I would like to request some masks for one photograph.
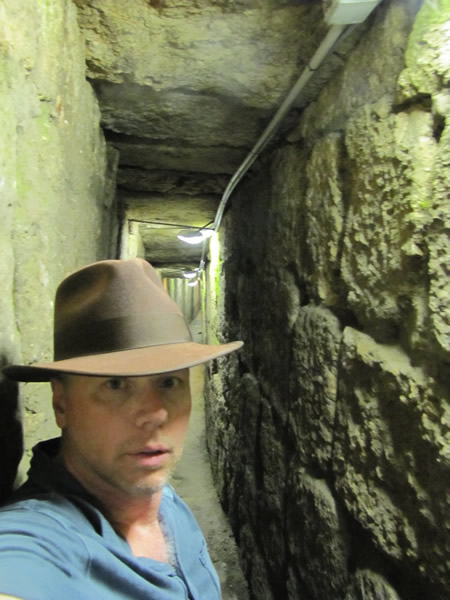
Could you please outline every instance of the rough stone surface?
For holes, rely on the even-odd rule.
[[[312,294],[317,294],[319,301],[330,306],[336,304],[339,293],[337,278],[339,272],[341,253],[342,233],[344,225],[344,208],[341,175],[343,168],[343,159],[342,136],[337,133],[333,133],[318,140],[313,149],[307,166],[308,190],[305,200],[305,212],[307,232],[307,251],[310,258],[309,266],[310,272],[310,289]],[[323,244],[322,232],[325,228],[330,233],[327,243]]]
[[[414,109],[393,115],[386,102],[382,100],[376,105],[367,105],[349,120],[346,138],[347,151],[354,167],[349,199],[342,262],[342,277],[345,282],[348,304],[361,323],[376,336],[394,333],[408,314],[416,331],[416,344],[426,345],[427,327],[424,312],[414,307],[414,298],[421,300],[426,279],[425,244],[426,233],[424,217],[420,217],[432,194],[431,174],[434,168],[436,145],[433,136],[431,115],[426,111]],[[365,251],[355,253],[356,245]]]
[[[110,254],[115,224],[113,204],[115,156],[108,153],[99,125],[100,113],[90,85],[85,81],[84,46],[77,24],[75,6],[68,0],[52,0],[30,4],[20,0],[3,2],[0,12],[1,41],[0,46],[0,119],[3,141],[0,152],[2,197],[1,208],[2,282],[3,286],[1,339],[2,363],[52,358],[51,337],[54,289],[62,277],[78,266]],[[55,432],[47,388],[41,384],[29,384],[21,390],[26,451],[38,440],[49,437]],[[15,405],[16,390],[5,388],[8,404]],[[12,428],[12,443],[18,432]]]
[[[345,596],[344,600],[400,600],[399,596],[388,582],[380,574],[367,570],[362,570],[356,572],[352,579],[349,589]]]
[[[306,472],[294,470],[291,474],[288,496],[286,528],[292,573],[298,573],[297,578],[310,590],[313,598],[334,598],[339,597],[348,577],[347,568],[347,553],[346,532],[341,523],[335,499],[325,480],[310,477]]]
[[[445,400],[446,392],[419,368],[411,366],[408,358],[399,348],[377,344],[368,336],[351,328],[345,328],[343,340],[338,407],[338,418],[334,451],[334,470],[337,476],[336,487],[348,508],[383,553],[411,565],[432,580],[445,584],[450,578],[450,566],[447,562],[450,551],[446,521],[448,514],[447,492],[450,475],[449,442],[450,405]]]
[[[301,309],[294,328],[292,344],[293,364],[297,365],[293,378],[292,395],[289,416],[294,438],[298,444],[297,452],[299,463],[303,465],[313,465],[325,473],[329,467],[332,451],[336,413],[336,398],[338,382],[338,361],[341,333],[339,321],[333,314],[322,308],[307,306]]]
[[[285,598],[291,600],[445,600],[450,596],[448,488],[450,464],[449,411],[449,211],[448,66],[445,62],[449,2],[400,2],[381,3],[342,65],[275,150],[269,149],[234,195],[232,209],[223,226],[221,274],[214,335],[245,341],[242,351],[210,370],[215,386],[209,386],[207,420],[214,474],[239,543],[253,598]]]
[[[196,173],[187,173],[181,174],[174,171],[164,171],[122,167],[118,173],[117,182],[120,189],[141,192],[151,190],[155,193],[167,194],[181,194],[190,196],[195,195],[208,194],[220,195],[225,188],[228,182],[228,177],[224,175],[213,175],[209,178],[203,177],[200,182]]]

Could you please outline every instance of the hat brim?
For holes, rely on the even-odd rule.
[[[66,373],[78,375],[103,376],[142,376],[170,372],[192,367],[227,354],[242,347],[243,342],[237,341],[219,345],[207,345],[194,342],[184,342],[172,344],[139,348],[102,354],[84,356],[47,363],[34,363],[30,365],[14,365],[4,368],[3,372],[10,378],[17,381],[30,382],[42,382],[49,381],[56,373]]]

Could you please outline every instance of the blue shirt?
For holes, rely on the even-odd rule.
[[[35,448],[28,480],[18,491],[11,503],[0,509],[0,592],[29,600],[220,600],[220,588],[218,578],[209,556],[204,538],[192,513],[169,485],[164,488],[160,508],[160,516],[164,530],[172,541],[176,564],[174,566],[151,559],[134,556],[127,541],[117,534],[103,514],[95,499],[52,457],[57,451],[59,440],[51,440],[40,444]]]

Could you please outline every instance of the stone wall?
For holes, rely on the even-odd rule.
[[[342,68],[302,115],[294,131],[267,154],[237,192],[223,228],[222,264],[215,278],[221,282],[219,337],[245,340],[243,351],[210,367],[207,409],[209,447],[219,493],[240,545],[244,565],[255,600],[443,600],[450,596],[448,484],[450,477],[449,435],[450,289],[449,279],[450,249],[450,105],[449,86],[450,8],[449,0],[418,2],[384,1],[371,18]]]
[[[0,152],[0,280],[2,284],[0,303],[0,364],[51,359],[53,298],[56,285],[68,272],[97,259],[111,256],[115,253],[116,222],[114,200],[116,157],[108,153],[99,125],[99,110],[93,93],[85,78],[84,44],[78,29],[75,8],[70,0],[6,0],[0,4]],[[0,495],[4,496],[11,485],[21,453],[20,429],[16,412],[24,414],[24,443],[26,451],[38,440],[55,434],[47,384],[28,384],[20,389],[2,379],[0,383],[2,399],[1,431],[2,471]]]

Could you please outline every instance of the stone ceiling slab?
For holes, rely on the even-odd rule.
[[[202,173],[156,170],[128,167],[122,167],[118,173],[117,184],[120,189],[134,191],[152,191],[162,194],[198,195],[207,194],[220,195],[228,184],[230,177],[225,175],[207,175]]]
[[[180,195],[170,195],[164,196],[148,195],[144,194],[134,195],[122,193],[120,196],[125,210],[127,219],[142,222],[148,222],[151,224],[160,224],[169,223],[175,225],[195,227],[201,227],[213,220],[220,200],[219,196],[195,196],[187,197]]]
[[[97,81],[93,84],[102,109],[102,124],[107,130],[148,139],[149,143],[172,140],[191,146],[222,146],[226,133],[226,144],[232,147],[242,147],[250,149],[262,129],[261,123],[270,119],[270,114],[242,105],[233,98],[204,93],[194,93],[190,90],[156,91],[146,86],[131,84],[114,84],[107,82]]]
[[[225,174],[233,174],[248,152],[245,149],[230,148],[225,145],[215,147],[191,146],[179,145],[174,142],[170,144],[148,144],[143,138],[128,138],[124,136],[116,136],[107,135],[107,139],[120,153],[120,166],[179,171],[188,173]]]
[[[247,156],[306,65],[328,29],[324,21],[324,2],[317,0],[132,0],[74,0],[78,10],[78,20],[86,42],[87,75],[98,98],[107,142],[119,151],[118,186],[130,191],[150,192],[135,207],[142,219],[169,223],[175,220],[202,225],[214,218],[217,205],[230,179]],[[148,257],[173,262],[198,251],[174,240],[173,232],[149,231],[140,227]],[[121,196],[130,215],[129,197]]]
[[[201,246],[187,245],[176,237],[178,230],[173,228],[156,228],[153,226],[147,226],[143,224],[138,228],[146,251],[146,258],[152,263],[159,263],[166,264],[186,261],[199,264],[202,250]]]

